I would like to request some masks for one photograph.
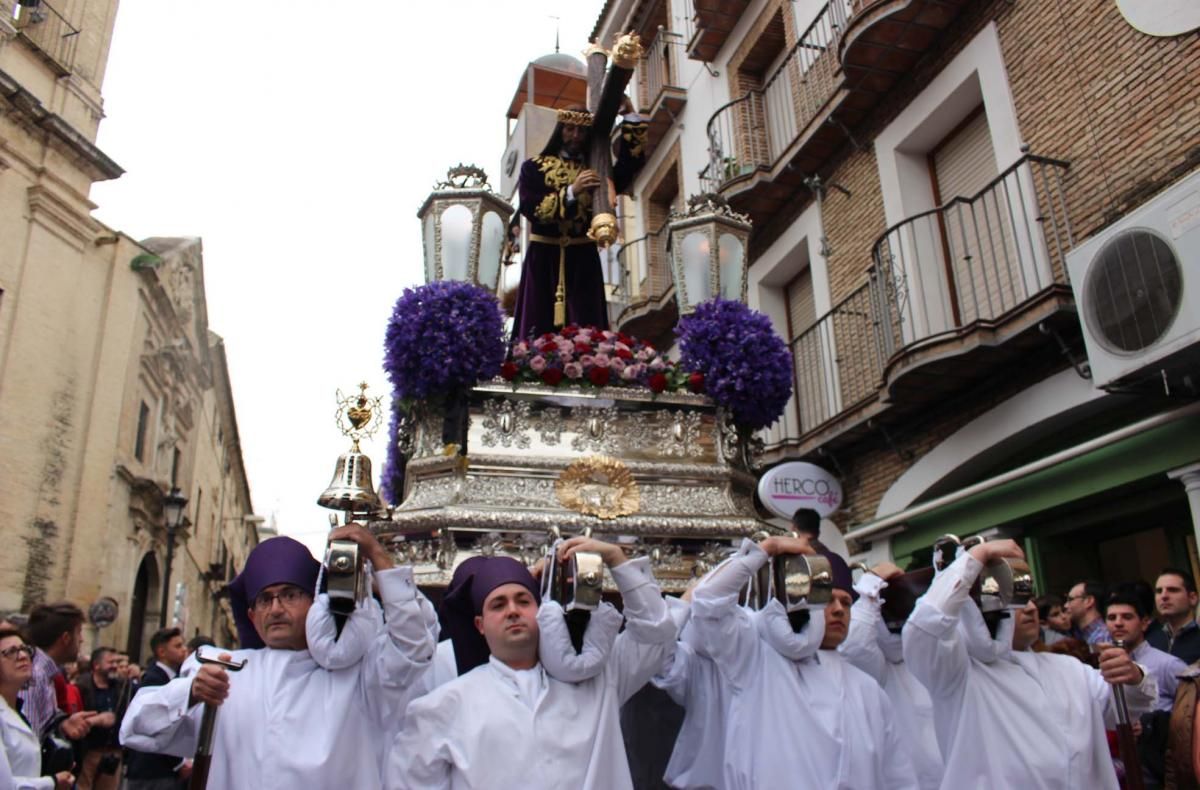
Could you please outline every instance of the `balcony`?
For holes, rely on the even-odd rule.
[[[650,118],[645,154],[648,159],[663,138],[686,103],[686,89],[680,85],[678,61],[683,55],[683,35],[666,29],[660,26],[648,49],[640,67],[639,86],[641,106]]]
[[[665,222],[658,232],[645,235],[624,244],[617,254],[620,269],[621,281],[618,291],[618,301],[625,305],[613,323],[619,330],[661,345],[658,339],[670,332],[678,320],[678,311],[674,298],[674,288],[667,247],[667,227]],[[642,270],[647,274],[640,278]]]
[[[750,4],[750,0],[693,0],[693,31],[687,40],[687,53],[690,58],[710,62],[714,60],[743,13]]]
[[[776,448],[803,455],[820,447],[831,449],[851,441],[878,425],[897,421],[980,384],[1004,367],[1061,359],[1059,348],[1045,331],[1071,335],[1079,333],[1063,256],[1074,243],[1063,186],[1067,163],[1027,153],[975,196],[956,199],[890,227],[877,241],[866,281],[792,341],[796,392],[794,413],[788,415],[789,435]]]
[[[710,162],[704,174],[707,187],[724,195],[737,210],[750,215],[757,228],[765,228],[781,207],[793,198],[807,175],[824,169],[849,138],[849,130],[860,124],[888,91],[912,69],[964,6],[967,0],[877,0],[873,2],[835,0],[825,5],[760,89],[753,90],[718,109],[708,122]]]
[[[66,18],[46,0],[41,0],[34,6],[19,5],[11,0],[0,0],[0,11],[18,32],[18,36],[32,47],[37,54],[60,76],[71,74],[80,31],[68,22]]]

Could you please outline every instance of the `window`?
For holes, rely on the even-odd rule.
[[[145,445],[149,419],[150,415],[150,410],[146,402],[140,402],[134,449],[135,458],[140,462],[145,462]]]

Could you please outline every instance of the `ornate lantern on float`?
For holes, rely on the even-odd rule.
[[[439,280],[454,280],[474,283],[493,293],[497,288],[504,244],[513,207],[501,197],[493,192],[482,169],[461,164],[449,170],[446,179],[436,185],[419,210],[424,246],[425,279],[427,283]]]
[[[747,250],[751,227],[748,217],[732,210],[725,199],[718,195],[707,193],[690,198],[686,212],[673,215],[668,226],[672,273],[680,316],[691,313],[698,304],[714,297],[745,302],[747,293]]]

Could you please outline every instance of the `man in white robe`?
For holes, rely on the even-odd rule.
[[[1116,721],[1111,683],[1124,683],[1131,717],[1152,709],[1156,696],[1155,680],[1118,647],[1101,651],[1099,672],[1069,656],[1028,651],[1040,630],[1034,602],[1001,620],[993,636],[977,605],[969,600],[970,589],[987,563],[1006,557],[1023,558],[1023,552],[1012,540],[983,543],[966,552],[935,578],[928,592],[921,598],[903,630],[903,653],[907,667],[929,692],[933,705],[936,732],[946,766],[943,789],[1021,790],[1117,790],[1118,784],[1105,737],[1105,726]]]
[[[901,634],[890,630],[882,615],[882,605],[887,595],[888,580],[898,580],[903,571],[891,563],[880,563],[861,577],[854,587],[860,598],[852,606],[848,636],[838,649],[848,661],[875,679],[889,698],[901,740],[912,761],[921,790],[937,790],[941,785],[944,767],[934,730],[933,711],[929,694],[906,667],[903,660]]]
[[[667,693],[671,700],[684,709],[685,714],[662,779],[668,786],[682,790],[721,790],[724,786],[724,752],[726,736],[724,727],[728,714],[730,693],[715,663],[697,650],[697,632],[690,624],[691,589],[681,599],[667,598],[667,602],[680,634],[672,653],[650,682]]]
[[[692,622],[704,652],[713,660],[732,692],[725,728],[725,787],[740,790],[793,787],[854,790],[884,790],[916,788],[915,775],[897,733],[889,701],[877,683],[838,654],[836,648],[846,636],[851,599],[849,570],[844,560],[827,550],[822,552],[834,566],[834,600],[797,632],[779,600],[772,600],[754,616],[737,602],[739,593],[769,558],[783,554],[814,553],[808,538],[770,537],[758,544],[745,540],[738,555],[713,571],[693,592]]]
[[[582,551],[600,553],[620,591],[624,602],[625,629],[616,639],[607,660],[597,676],[574,683],[553,679],[539,662],[538,584],[524,567],[510,558],[489,558],[456,597],[470,603],[443,625],[452,635],[460,671],[478,665],[411,703],[387,764],[386,787],[395,790],[558,788],[565,790],[631,790],[632,784],[619,724],[619,707],[660,668],[677,634],[646,558],[627,560],[619,545],[578,537],[561,543],[560,560]],[[468,623],[482,640],[473,649],[469,642]],[[466,661],[479,648],[478,657]]]
[[[284,536],[264,541],[252,551],[241,574],[230,584],[232,605],[243,649],[227,653],[235,661],[247,661],[241,672],[228,672],[215,665],[189,663],[184,675],[162,686],[140,690],[131,702],[121,726],[121,743],[137,750],[191,757],[196,751],[203,704],[220,705],[208,784],[210,790],[325,788],[377,789],[383,783],[378,736],[409,702],[410,683],[427,670],[433,655],[436,620],[432,605],[415,587],[410,567],[394,567],[391,556],[366,529],[352,525],[333,531],[331,538],[355,541],[371,564],[387,620],[367,647],[362,659],[340,670],[321,667],[307,650],[306,623],[320,567],[302,544]],[[350,619],[370,615],[362,606]]]

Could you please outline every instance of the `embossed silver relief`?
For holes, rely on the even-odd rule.
[[[576,434],[571,443],[571,448],[578,452],[598,452],[608,454],[620,454],[624,444],[618,427],[619,411],[615,405],[600,409],[584,408],[571,409],[570,427]]]
[[[556,446],[560,444],[563,431],[568,418],[568,410],[561,408],[546,408],[538,413],[533,420],[533,430],[538,433],[540,441],[547,446]]]
[[[705,452],[699,443],[702,423],[702,415],[696,411],[679,410],[671,412],[657,411],[656,420],[658,424],[655,437],[656,444],[662,454],[671,457],[700,457]]]
[[[530,439],[525,430],[530,421],[531,404],[524,400],[512,400],[490,399],[483,402],[484,416],[480,424],[484,430],[482,442],[487,447],[501,446],[507,448],[514,446],[519,449],[529,449]]]
[[[543,478],[515,478],[507,476],[471,476],[465,489],[469,501],[474,504],[504,507],[557,507],[553,479]]]

